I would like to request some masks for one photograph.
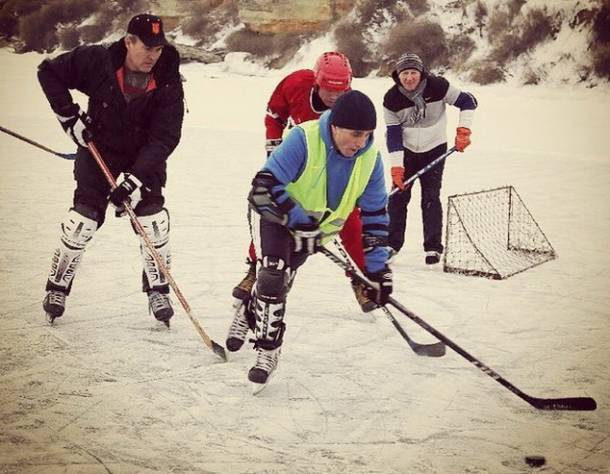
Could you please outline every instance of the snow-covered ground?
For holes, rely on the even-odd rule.
[[[1,133],[2,171],[0,178],[0,472],[140,473],[151,472],[262,473],[510,473],[531,471],[522,458],[529,453],[545,455],[548,463],[539,472],[598,473],[610,470],[610,365],[609,220],[610,172],[606,138],[610,116],[609,89],[466,87],[480,99],[470,149],[447,160],[443,196],[513,184],[558,253],[558,259],[500,282],[455,275],[424,266],[418,198],[411,204],[406,250],[395,259],[395,297],[432,325],[529,394],[542,397],[591,396],[599,403],[594,412],[539,412],[450,350],[440,360],[416,356],[382,314],[360,314],[343,273],[322,256],[314,256],[300,272],[288,300],[287,329],[280,367],[267,390],[253,397],[246,376],[255,354],[247,347],[224,364],[207,349],[177,302],[171,331],[148,316],[145,297],[140,291],[139,245],[127,220],[114,218],[112,212],[87,251],[64,316],[49,328],[41,309],[44,285],[61,218],[72,202],[72,165]],[[182,142],[170,160],[167,203],[172,219],[173,275],[198,319],[214,340],[223,344],[230,321],[231,289],[243,275],[248,236],[245,212],[250,179],[264,161],[263,109],[278,77],[246,77],[199,65],[183,66],[188,105]],[[73,148],[49,109],[35,78],[39,55],[16,56],[0,50],[0,124],[65,153]],[[379,107],[389,79],[354,80],[354,86],[370,95]],[[395,315],[417,342],[433,342],[431,335],[395,311]],[[382,119],[376,136],[383,141]]]

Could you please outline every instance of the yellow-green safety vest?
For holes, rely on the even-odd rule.
[[[297,181],[288,184],[286,189],[291,198],[299,203],[309,215],[319,221],[323,244],[327,242],[336,234],[340,232],[346,220],[355,207],[358,199],[364,192],[373,171],[378,153],[376,147],[372,146],[362,154],[356,158],[350,177],[337,209],[333,210],[328,208],[327,199],[326,146],[320,134],[320,123],[317,119],[297,125],[305,132],[307,151],[305,167]]]

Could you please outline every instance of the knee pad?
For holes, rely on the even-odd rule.
[[[157,249],[165,245],[169,242],[170,218],[167,209],[164,208],[152,214],[143,215],[139,215],[138,219],[148,237]]]
[[[257,297],[265,301],[276,302],[284,300],[288,289],[288,284],[291,278],[290,269],[281,257],[267,256],[262,259],[260,268],[257,273],[257,280],[256,287]]]
[[[82,206],[77,206],[71,209],[61,222],[61,241],[68,249],[79,250],[83,250],[88,242],[91,240],[98,227],[97,219],[98,215],[95,210]]]

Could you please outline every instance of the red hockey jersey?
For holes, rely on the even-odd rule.
[[[281,139],[285,128],[290,128],[303,122],[310,120],[318,119],[327,108],[319,106],[320,110],[316,110],[313,103],[314,83],[314,73],[311,69],[296,70],[284,78],[276,87],[268,103],[265,119],[266,139]]]

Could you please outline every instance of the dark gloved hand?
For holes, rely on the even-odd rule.
[[[110,203],[117,208],[117,213],[122,210],[124,201],[129,201],[132,193],[142,186],[142,182],[137,177],[133,175],[126,174],[123,180],[119,183],[115,189],[110,192],[109,197]]]
[[[267,139],[266,142],[266,146],[265,146],[267,157],[269,157],[272,152],[281,144],[282,140],[281,138],[279,139]]]
[[[471,130],[467,128],[463,127],[458,127],[456,131],[455,143],[455,147],[458,152],[463,152],[465,148],[471,144],[470,135],[471,137]]]
[[[371,288],[369,288],[369,297],[375,301],[380,306],[387,304],[389,296],[390,296],[393,290],[393,275],[391,269],[386,265],[383,269],[377,272],[368,272],[364,275],[371,281]]]
[[[295,252],[304,252],[311,256],[313,254],[318,250],[321,245],[321,233],[318,222],[312,219],[310,223],[297,225],[293,231],[293,235],[295,242]]]
[[[91,124],[91,118],[84,112],[82,112],[77,104],[71,104],[71,105],[63,108],[56,116],[65,132],[76,145],[87,148],[87,142],[92,141],[92,135],[90,131],[87,127]]]

